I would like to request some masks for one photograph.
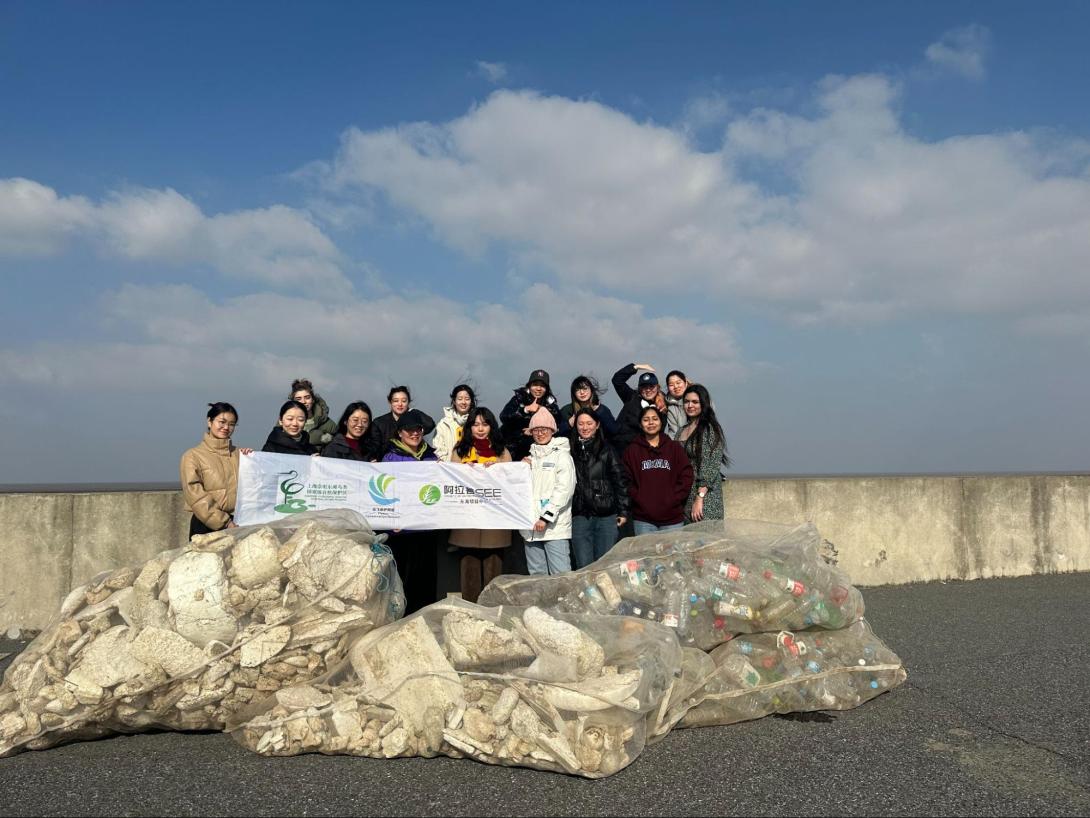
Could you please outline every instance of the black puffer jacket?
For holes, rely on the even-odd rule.
[[[624,469],[612,446],[607,443],[600,431],[588,441],[581,441],[576,434],[571,437],[571,454],[575,464],[576,476],[576,486],[573,498],[572,513],[577,516],[620,516],[629,517],[629,499]]]
[[[270,433],[261,451],[266,452],[299,455],[311,455],[318,452],[318,448],[311,444],[306,433],[301,434],[299,441],[291,437],[279,426],[275,426]]]
[[[528,388],[522,387],[514,390],[514,394],[500,413],[501,431],[505,444],[512,454],[512,459],[517,462],[529,454],[532,438],[525,433],[534,412],[527,413],[526,408],[535,402]],[[559,430],[562,425],[559,405],[552,393],[548,392],[540,399],[539,406],[548,410],[553,416]]]
[[[647,402],[642,399],[638,391],[626,383],[637,371],[635,364],[630,364],[616,371],[611,381],[617,395],[624,403],[616,418],[615,432],[610,439],[618,454],[622,454],[629,444],[641,434],[640,414]]]

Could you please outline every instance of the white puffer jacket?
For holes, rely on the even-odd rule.
[[[540,518],[548,522],[545,531],[539,532],[532,529],[520,532],[528,542],[570,539],[572,530],[572,519],[571,506],[576,483],[575,467],[570,452],[570,444],[566,438],[554,437],[547,445],[532,444],[530,452],[533,499]]]
[[[432,445],[439,460],[445,462],[450,462],[453,450],[461,438],[461,429],[467,418],[467,415],[457,414],[452,406],[444,407],[444,417],[437,423]]]

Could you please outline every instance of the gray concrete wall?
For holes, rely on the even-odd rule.
[[[1090,475],[1000,475],[972,476],[737,478],[724,484],[729,517],[791,523],[813,521],[823,536],[838,548],[840,564],[858,585],[894,584],[939,579],[960,579],[1090,570]],[[180,491],[117,491],[113,492],[0,493],[0,631],[13,625],[32,630],[44,626],[66,592],[104,570],[143,562],[160,551],[185,543],[190,516],[184,510]]]
[[[190,516],[185,513],[180,490],[86,493],[0,493],[0,631],[13,625],[27,629],[43,628],[65,594],[102,571],[126,565],[139,565],[160,551],[186,543]]]
[[[883,585],[942,579],[965,579],[1090,570],[1090,475],[1000,475],[988,476],[841,477],[731,480],[724,486],[728,517],[786,522],[810,520],[839,551],[839,563],[858,585]]]

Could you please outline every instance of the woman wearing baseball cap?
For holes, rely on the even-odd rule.
[[[440,539],[446,537],[443,530],[425,530],[421,531],[395,530],[390,535],[387,543],[393,554],[403,585],[406,598],[406,615],[435,602],[437,597],[438,571],[437,547]],[[383,462],[411,462],[434,461],[438,459],[433,449],[423,440],[430,418],[418,410],[411,408],[400,415],[396,422],[396,437],[390,440]]]
[[[506,444],[511,451],[513,459],[517,461],[527,456],[532,442],[529,428],[530,420],[538,410],[544,408],[551,414],[558,428],[561,424],[559,405],[551,391],[549,373],[542,369],[537,369],[530,373],[525,386],[516,388],[513,395],[500,414],[501,430]]]

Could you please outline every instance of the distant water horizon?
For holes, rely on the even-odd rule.
[[[1090,476],[1090,470],[1071,470],[1065,471],[1028,469],[1022,470],[937,472],[826,472],[766,473],[752,472],[732,474],[727,479],[753,480],[764,479],[837,479],[882,478],[943,477],[988,477],[1012,475],[1069,476]],[[71,483],[0,483],[0,493],[83,493],[149,491],[180,491],[180,482],[115,482]]]

